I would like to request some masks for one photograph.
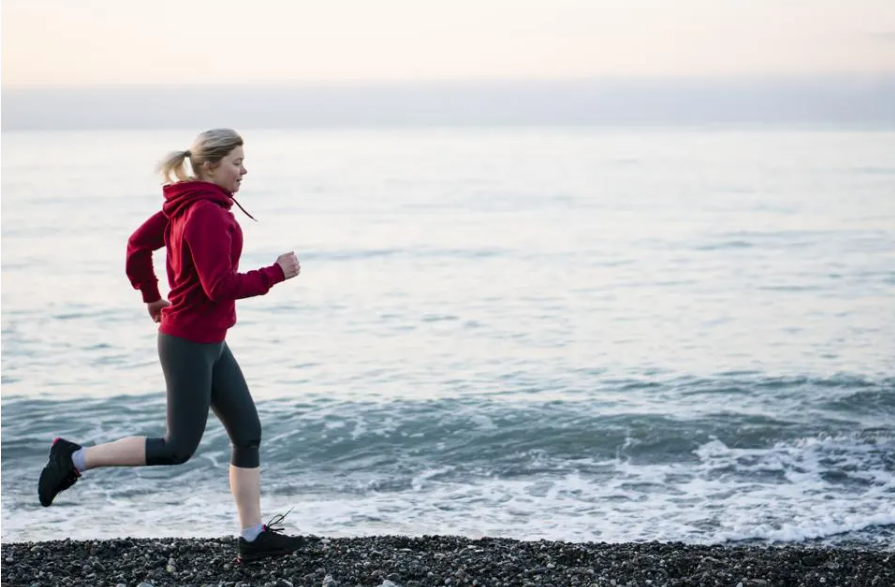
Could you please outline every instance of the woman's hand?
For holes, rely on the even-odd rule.
[[[171,303],[164,299],[160,299],[160,300],[153,302],[147,304],[147,309],[150,315],[154,322],[159,323],[161,318],[161,312],[162,308],[166,307],[171,305]]]
[[[295,277],[300,273],[301,268],[298,260],[294,252],[291,252],[278,256],[277,263],[283,271],[285,278],[288,279]]]

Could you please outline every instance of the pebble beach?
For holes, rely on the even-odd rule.
[[[308,538],[305,546],[292,555],[247,565],[236,562],[236,538],[186,539],[129,539],[3,543],[2,548],[2,585],[38,587],[167,587],[171,586],[252,587],[411,587],[434,586],[520,587],[671,587],[694,586],[743,587],[860,586],[889,587],[895,584],[895,551],[797,546],[707,546],[678,543],[582,543],[485,538],[475,539],[447,536],[382,536],[355,538]]]

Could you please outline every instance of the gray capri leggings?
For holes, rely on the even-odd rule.
[[[240,368],[226,342],[207,344],[197,343],[162,333],[158,334],[158,351],[167,386],[167,430],[164,438],[146,438],[146,465],[175,465],[184,463],[190,459],[196,450],[204,433],[210,407],[225,427],[232,444],[230,464],[243,468],[259,467],[259,448],[261,437],[261,427],[256,408]]]

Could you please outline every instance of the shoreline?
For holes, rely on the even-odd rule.
[[[293,555],[247,565],[236,563],[236,537],[199,538],[128,538],[93,540],[65,540],[2,543],[2,586],[25,585],[29,586],[160,587],[192,585],[222,587],[356,587],[409,587],[438,586],[519,587],[725,586],[738,587],[817,586],[895,586],[895,549],[796,545],[694,545],[676,542],[617,543],[532,541],[504,538],[469,538],[441,535],[414,537],[387,535],[350,538],[307,537],[307,544]]]

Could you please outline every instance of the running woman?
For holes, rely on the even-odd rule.
[[[158,166],[165,180],[162,209],[146,220],[128,239],[125,271],[132,286],[141,293],[151,319],[158,324],[158,353],[167,388],[167,429],[164,437],[130,437],[86,447],[62,438],[55,439],[37,485],[41,505],[50,506],[57,494],[71,487],[85,471],[99,467],[176,465],[188,462],[200,444],[210,408],[221,421],[231,441],[229,482],[242,529],[238,541],[238,559],[245,562],[291,553],[301,547],[303,539],[286,535],[276,526],[285,516],[277,516],[266,525],[260,522],[260,459],[261,425],[254,402],[240,368],[225,339],[228,329],[236,324],[235,300],[264,295],[276,284],[300,275],[300,263],[293,252],[280,255],[274,264],[244,273],[237,272],[243,245],[243,232],[231,211],[235,196],[245,175],[243,138],[232,129],[213,129],[200,133],[189,150],[171,152]],[[169,299],[161,298],[152,260],[153,252],[165,246]]]

